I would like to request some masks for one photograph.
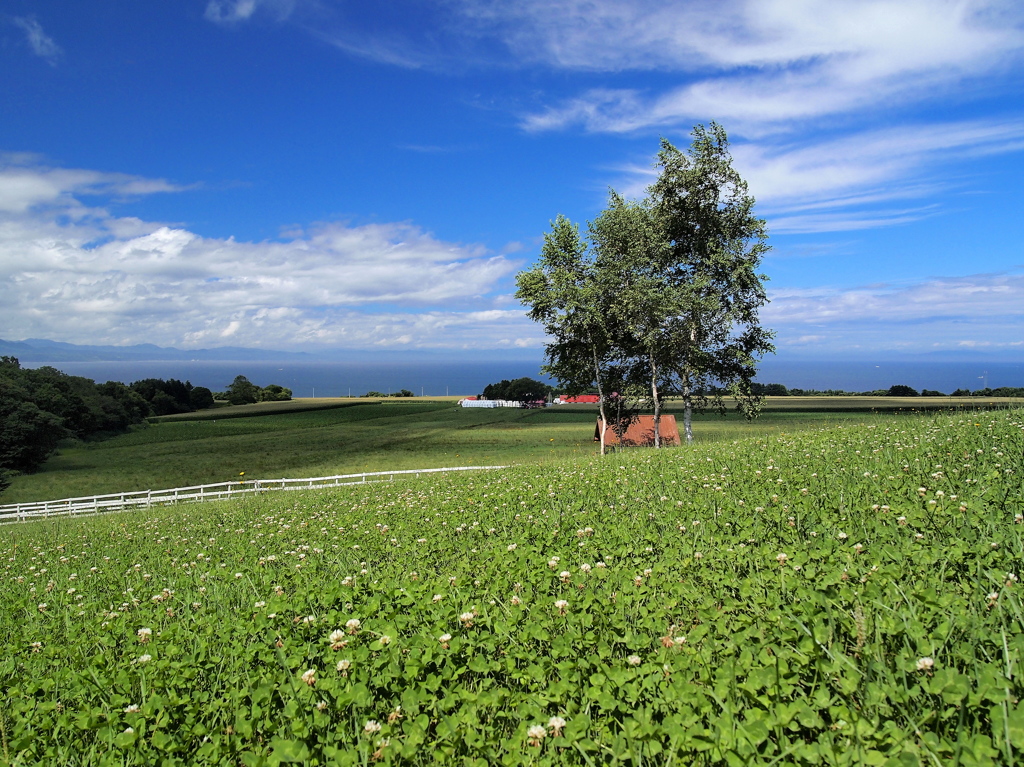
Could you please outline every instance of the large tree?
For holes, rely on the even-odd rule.
[[[601,304],[601,289],[592,255],[577,226],[560,214],[546,233],[539,263],[517,275],[517,298],[530,307],[528,314],[534,320],[541,323],[551,340],[545,351],[547,361],[542,370],[557,380],[567,394],[578,394],[596,387],[599,395],[599,408],[602,424],[606,424],[605,397],[612,351],[604,308]],[[605,432],[602,428],[600,435],[601,454],[605,449]]]
[[[659,222],[667,248],[663,277],[677,299],[665,321],[673,352],[666,361],[672,368],[685,404],[684,423],[687,441],[692,441],[691,416],[693,406],[702,407],[708,403],[707,393],[726,385],[737,398],[738,407],[748,418],[756,415],[760,399],[751,388],[758,358],[774,350],[771,333],[760,325],[758,311],[768,302],[764,287],[765,275],[759,273],[762,258],[769,249],[766,222],[754,214],[754,200],[745,182],[733,166],[725,128],[713,122],[710,127],[696,126],[689,151],[685,153],[663,139],[657,162],[659,178],[648,190],[651,207]],[[715,395],[715,407],[724,410],[720,395]]]
[[[765,222],[753,214],[754,199],[733,166],[724,129],[715,124],[695,127],[692,144],[685,154],[664,139],[656,162],[660,174],[643,201],[628,201],[612,191],[608,207],[588,227],[590,243],[580,237],[576,226],[560,215],[547,235],[539,264],[518,276],[518,296],[550,336],[545,370],[569,390],[597,386],[604,404],[611,382],[619,393],[638,393],[651,404],[655,415],[655,445],[660,445],[661,404],[666,393],[678,393],[684,400],[684,428],[687,441],[692,441],[691,411],[711,405],[724,412],[721,388],[726,385],[737,397],[738,408],[749,417],[756,414],[759,400],[751,387],[758,357],[773,350],[771,333],[760,326],[757,312],[767,301],[758,267],[768,247]]]

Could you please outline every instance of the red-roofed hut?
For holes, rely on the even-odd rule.
[[[628,427],[620,440],[619,436],[610,424],[605,433],[605,445],[642,446],[654,446],[654,415],[640,415]],[[660,437],[662,445],[680,445],[681,441],[676,420],[674,415],[660,415]],[[595,428],[594,441],[600,442],[602,425],[602,421],[599,417]]]

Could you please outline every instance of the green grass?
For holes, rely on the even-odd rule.
[[[602,459],[583,455],[498,472],[304,493],[279,493],[238,501],[9,525],[0,541],[1,765],[369,765],[669,765],[1014,765],[1024,758],[1024,486],[1024,411],[1004,412],[885,416],[663,451],[635,450]],[[467,414],[466,433],[484,433],[487,413]],[[489,429],[531,431],[511,418]],[[263,428],[280,436],[289,432],[276,421]],[[576,429],[569,413],[553,420]]]
[[[593,406],[564,406],[535,410],[458,408],[452,401],[306,400],[251,406],[243,406],[159,419],[146,428],[102,442],[67,444],[36,473],[17,477],[0,502],[9,503],[214,483],[236,479],[242,471],[247,478],[288,478],[434,467],[534,463],[592,454],[598,450],[592,439],[596,414]],[[695,415],[694,433],[696,442],[728,441],[842,423],[866,422],[877,418],[883,407],[914,413],[922,399],[862,398],[779,398],[768,401],[760,418],[749,423],[732,411],[725,419],[713,414]],[[671,402],[666,412],[675,413],[681,429],[681,409]]]

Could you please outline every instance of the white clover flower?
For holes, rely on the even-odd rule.
[[[432,598],[432,603],[436,603],[443,600],[443,595],[439,594],[435,594]]]
[[[392,640],[391,636],[385,634],[380,636],[379,640],[381,644],[385,646],[389,644]]]
[[[553,737],[560,737],[567,723],[565,719],[557,716],[554,716],[549,719],[548,726],[551,729]]]
[[[637,655],[633,654],[627,657],[627,663],[631,666],[637,666],[642,663],[642,659]]]
[[[569,604],[567,600],[561,599],[555,601],[554,605],[558,610],[561,615],[566,614]]]
[[[326,702],[321,700],[316,705],[316,709],[321,712],[325,711],[327,709],[328,705]]]
[[[328,638],[333,650],[342,649],[347,643],[345,639],[346,635],[344,631],[339,629],[332,631]]]
[[[125,713],[139,713],[141,710],[140,706],[136,704],[129,704],[124,710]]]
[[[445,644],[452,640],[452,635],[447,633],[441,635],[438,639],[440,643]]]
[[[143,664],[147,663],[152,660],[152,656],[148,654],[142,654],[137,660],[138,664]]]
[[[372,735],[380,732],[381,728],[381,724],[375,720],[370,719],[366,722],[364,726],[363,731],[365,734]]]
[[[517,595],[513,595],[511,599],[511,604],[514,606],[520,606],[522,603],[522,599]]]
[[[349,634],[356,634],[360,629],[361,625],[361,621],[357,618],[353,618],[346,622],[346,627]]]
[[[917,661],[916,666],[917,671],[929,671],[933,669],[935,663],[932,657],[922,657]]]
[[[302,681],[311,687],[315,686],[316,682],[315,671],[312,669],[308,669],[310,670],[305,671],[301,676]]]
[[[527,731],[527,736],[530,746],[538,747],[543,739],[547,736],[547,730],[541,725],[533,725]]]
[[[777,562],[780,564],[785,564],[788,559],[788,555],[784,553],[779,553],[776,557]]]
[[[340,672],[347,672],[351,667],[353,661],[346,659],[337,661],[336,670]]]
[[[571,578],[571,573],[568,571],[563,571],[559,573],[559,577],[562,583],[568,583]]]
[[[147,643],[151,640],[152,636],[152,629],[143,627],[145,628],[141,628],[137,631],[137,635],[139,643]]]
[[[465,612],[459,615],[459,620],[463,623],[464,627],[471,627],[476,616],[476,612]]]
[[[515,551],[517,548],[517,544],[513,543],[507,546],[507,551]]]

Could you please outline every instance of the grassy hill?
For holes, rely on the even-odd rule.
[[[869,421],[701,444],[686,450],[632,451],[601,460],[583,455],[498,472],[311,493],[284,493],[240,501],[6,526],[0,549],[0,675],[4,764],[436,764],[789,764],[1016,764],[1024,751],[1024,691],[1019,670],[1024,652],[1024,491],[1024,412],[872,417]]]
[[[247,478],[278,478],[437,467],[541,462],[591,454],[597,449],[592,440],[596,409],[592,406],[565,406],[534,410],[460,408],[451,400],[368,401],[363,399],[305,399],[290,402],[240,406],[156,419],[148,428],[100,442],[67,444],[35,474],[17,477],[0,502],[10,503],[231,481],[244,471]],[[947,407],[958,404],[946,398],[936,399],[786,397],[768,400],[761,418],[749,423],[734,413],[725,418],[710,414],[696,417],[695,436],[698,441],[733,440],[839,423],[870,420],[887,411],[919,412],[922,407]],[[671,402],[667,412],[679,412]]]

